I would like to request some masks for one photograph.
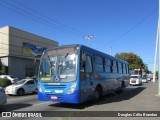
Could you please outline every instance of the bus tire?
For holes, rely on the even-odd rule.
[[[121,84],[120,90],[116,92],[120,93],[123,93],[125,88],[125,85],[123,81]]]
[[[100,100],[101,94],[101,88],[99,87],[97,87],[94,93],[94,102],[98,102]]]

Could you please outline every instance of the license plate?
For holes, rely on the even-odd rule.
[[[51,96],[51,99],[55,100],[59,98],[56,96]]]
[[[136,81],[132,81],[132,83],[136,83]]]

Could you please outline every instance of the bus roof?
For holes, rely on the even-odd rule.
[[[90,48],[84,45],[78,44],[72,44],[68,45],[64,45],[53,48],[50,48],[44,51],[47,51],[56,49],[68,47],[79,47],[80,49],[84,48],[83,49],[96,53],[94,54],[99,54],[103,56],[105,56],[113,60],[119,61],[123,63],[127,64],[129,63],[125,61],[120,59],[107,54],[100,51],[96,50],[92,48]]]

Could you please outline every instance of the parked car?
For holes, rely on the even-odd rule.
[[[35,80],[33,79],[27,78],[29,79],[23,79],[18,81],[7,87],[6,88],[5,90],[6,94],[11,95],[22,95],[28,93],[36,93],[37,91],[37,84]]]
[[[34,76],[30,77],[25,77],[27,78],[34,79],[37,83],[38,81],[38,80],[37,76]]]
[[[13,83],[19,80],[18,78],[12,75],[0,75],[0,78],[6,78],[10,80],[11,82],[12,83]]]
[[[0,87],[0,105],[3,105],[7,103],[7,96],[6,98],[5,90],[4,89]]]
[[[130,85],[142,85],[142,79],[140,75],[130,75]]]
[[[142,81],[143,83],[147,83],[148,81],[146,76],[142,76]]]
[[[147,77],[148,82],[149,81],[153,80],[153,74],[148,74]]]

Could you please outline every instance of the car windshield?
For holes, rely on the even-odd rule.
[[[26,79],[21,79],[23,80],[18,81],[12,84],[15,84],[13,85],[22,84],[26,82]]]
[[[10,75],[11,78],[17,78],[14,76]]]
[[[73,51],[71,51],[67,52],[68,48],[65,49],[67,50],[58,49],[60,50],[52,51],[53,52],[49,51],[47,53],[49,54],[44,54],[42,57],[40,67],[40,71],[39,75],[40,81],[47,82],[67,82],[74,81],[76,78],[76,73],[77,59],[77,55],[74,49],[72,47]],[[51,53],[53,54],[50,54]]]
[[[138,78],[138,76],[130,76],[130,78]]]

